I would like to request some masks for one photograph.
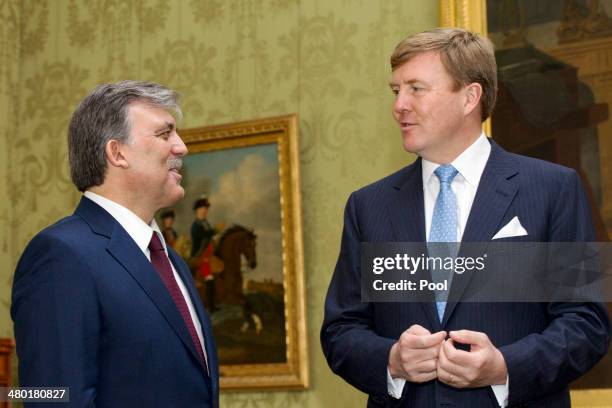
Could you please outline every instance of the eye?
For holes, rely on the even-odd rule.
[[[170,129],[159,134],[158,136],[166,140],[170,137],[171,131]]]
[[[396,97],[399,93],[399,89],[397,88],[391,88],[391,91]]]
[[[411,92],[414,93],[418,93],[424,90],[424,88],[415,85],[411,85],[410,88]]]

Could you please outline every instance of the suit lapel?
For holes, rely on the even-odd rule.
[[[92,201],[84,197],[81,201],[75,213],[83,218],[95,232],[109,238],[107,250],[126,270],[146,293],[196,360],[200,361],[193,342],[181,315],[160,278],[152,265],[134,241],[114,218],[103,209]]]
[[[193,283],[193,279],[191,274],[184,263],[176,253],[172,249],[168,249],[169,257],[177,272],[181,278],[186,288],[191,299],[201,324],[208,362],[209,373],[212,378],[217,378],[217,372],[218,368],[216,352],[216,348],[212,331],[212,325],[207,313],[203,306],[198,293]],[[217,386],[213,382],[213,387]],[[218,390],[213,391],[218,393]]]
[[[478,188],[468,219],[463,236],[462,242],[484,242],[483,250],[500,227],[504,216],[509,206],[513,200],[518,190],[518,185],[515,178],[519,171],[518,166],[513,156],[505,151],[494,142],[490,141],[492,146],[491,153],[484,170]],[[460,299],[468,285],[473,275],[469,270],[460,275],[454,274],[449,299]],[[458,303],[450,300],[446,307],[442,325],[445,325]],[[463,255],[464,251],[460,250],[459,256]]]
[[[394,185],[395,194],[388,206],[389,217],[396,242],[402,242],[423,243],[424,251],[426,242],[425,231],[424,204],[421,158],[418,158],[413,164],[407,167],[405,171]],[[430,302],[420,302],[423,311],[430,323],[432,328],[437,332],[441,327],[440,322],[435,308],[433,294]]]
[[[425,231],[422,174],[421,161],[420,158],[411,165],[406,168],[405,172],[397,181],[393,186],[395,193],[393,198],[388,205],[389,215],[395,239],[399,242],[425,242]]]
[[[518,185],[513,179],[519,172],[518,165],[512,155],[500,148],[495,142],[491,142],[492,146],[491,154],[485,167],[468,219],[462,241],[467,242],[489,242],[499,227],[503,217],[518,191]]]
[[[195,346],[182,317],[163,283],[155,270],[146,257],[125,231],[117,224],[114,232],[109,242],[107,249],[111,254],[127,271],[136,281],[147,294],[191,353],[196,360],[201,361],[195,349]]]

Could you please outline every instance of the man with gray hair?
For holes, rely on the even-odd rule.
[[[77,188],[84,194],[74,213],[37,234],[25,249],[16,269],[13,286],[11,313],[14,323],[21,386],[69,387],[69,405],[76,407],[218,407],[218,372],[216,352],[210,321],[200,301],[188,267],[166,243],[154,217],[156,210],[173,205],[184,196],[180,171],[187,149],[177,132],[176,119],[182,117],[176,92],[158,84],[145,82],[123,81],[98,86],[79,104],[69,125],[68,144],[71,177]]]

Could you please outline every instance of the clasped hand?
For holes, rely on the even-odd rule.
[[[441,331],[433,334],[421,326],[415,324],[401,334],[399,339],[391,348],[388,366],[391,376],[395,378],[400,377],[412,382],[423,383],[437,378],[442,382],[457,388],[471,388],[506,383],[507,375],[507,368],[502,354],[491,342],[486,334],[479,332],[464,330],[452,331],[448,333]],[[469,344],[469,351],[460,350],[455,347],[455,343]]]

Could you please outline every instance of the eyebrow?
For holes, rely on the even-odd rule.
[[[175,129],[175,124],[171,122],[166,122],[155,130],[155,134],[159,134],[163,133],[167,131],[173,131],[171,130]]]
[[[428,84],[420,80],[414,79],[410,79],[412,80],[402,81],[401,82],[403,84],[407,84],[409,85],[414,84],[416,83],[421,84],[426,86]],[[393,82],[389,82],[389,87],[395,87],[400,85],[400,82]]]

